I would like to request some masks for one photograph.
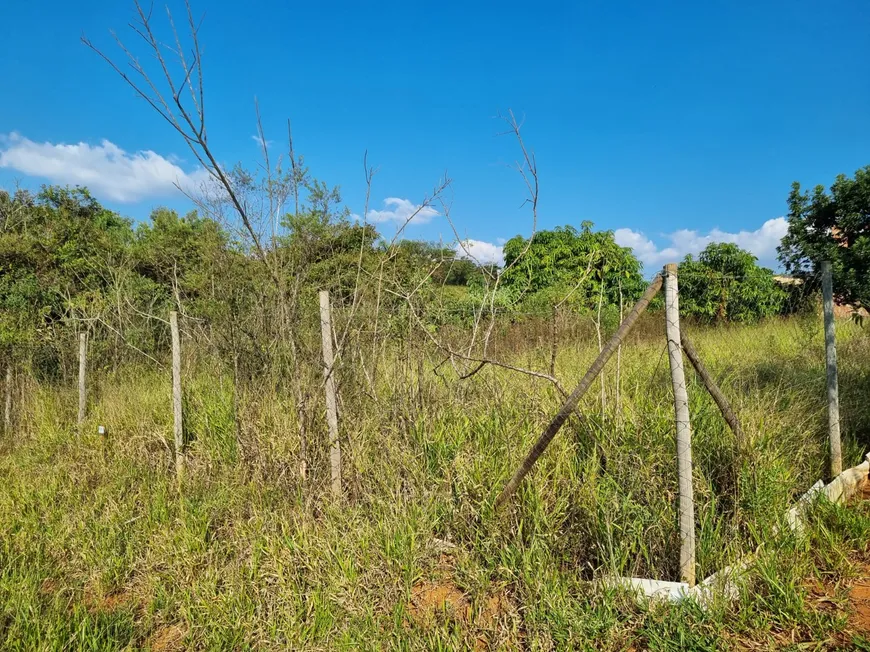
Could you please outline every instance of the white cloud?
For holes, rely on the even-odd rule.
[[[776,249],[788,228],[787,220],[783,217],[768,220],[758,229],[754,231],[727,232],[716,228],[704,235],[695,230],[682,229],[662,236],[667,243],[661,247],[643,233],[625,228],[614,230],[615,241],[622,246],[631,247],[647,269],[669,262],[678,262],[688,254],[696,255],[712,242],[729,242],[753,253],[763,264],[775,265]]]
[[[259,135],[252,135],[251,138],[256,142],[258,146],[262,149],[265,143],[266,148],[270,148],[273,144],[273,141],[268,139],[264,141]]]
[[[454,244],[454,248],[457,252],[458,257],[463,258],[470,258],[481,264],[496,264],[500,266],[504,266],[503,248],[501,244],[495,244],[483,241],[471,239],[466,239],[459,243]]]
[[[370,209],[367,214],[367,222],[377,223],[393,222],[400,226],[407,223],[414,224],[424,224],[429,222],[434,218],[440,216],[440,212],[430,206],[417,205],[406,199],[390,197],[384,200],[384,210],[378,210]]]
[[[208,177],[208,173],[201,169],[188,173],[172,161],[150,150],[129,153],[105,139],[98,146],[86,143],[70,144],[37,143],[15,133],[4,136],[0,135],[0,168],[12,169],[29,176],[44,178],[53,183],[87,186],[97,197],[122,202],[136,202],[147,198],[166,197],[179,193],[175,183],[186,189],[197,189]]]

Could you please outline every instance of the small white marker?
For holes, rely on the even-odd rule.
[[[98,427],[98,434],[100,435],[104,435],[106,434],[106,430],[104,426],[100,425]]]

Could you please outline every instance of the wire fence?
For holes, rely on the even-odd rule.
[[[228,444],[235,460],[269,459],[276,476],[294,475],[315,496],[329,490],[350,500],[376,484],[363,458],[385,444],[372,432],[389,428],[435,458],[420,430],[461,413],[470,425],[482,414],[525,433],[493,443],[494,475],[511,489],[498,500],[504,504],[540,457],[546,477],[599,478],[599,501],[613,501],[609,514],[598,501],[579,506],[563,496],[547,493],[552,508],[566,512],[565,543],[577,536],[576,523],[582,521],[597,550],[587,565],[694,580],[696,566],[704,573],[724,563],[726,553],[709,542],[735,538],[749,547],[758,535],[748,524],[759,513],[758,492],[768,491],[787,503],[828,472],[829,403],[824,329],[815,276],[785,287],[776,300],[776,316],[756,297],[730,292],[746,276],[672,273],[662,293],[652,293],[648,311],[633,316],[629,300],[620,306],[520,305],[419,303],[412,299],[373,306],[354,303],[351,289],[336,291],[327,321],[316,303],[284,332],[250,331],[244,323],[217,332],[207,318],[179,313],[180,364],[171,382],[169,316],[146,315],[111,328],[99,320],[82,320],[43,343],[16,346],[4,383],[6,438],[13,437],[22,377],[34,377],[78,392],[79,430],[122,430],[98,404],[131,365],[166,379],[166,397],[173,385],[182,388],[174,418],[167,402],[166,422],[176,421],[175,438],[168,431],[155,433],[180,469],[185,458],[194,466],[212,437]],[[844,457],[854,462],[870,431],[868,355],[870,340],[858,321],[838,321],[840,427],[845,436]],[[230,426],[219,434],[202,395],[220,393]],[[633,551],[601,543],[622,528],[643,529],[625,540],[656,542]],[[705,295],[721,302],[678,317],[684,298],[697,302],[697,284],[707,283]],[[728,318],[731,302],[753,302],[760,318],[736,323]],[[551,460],[542,454],[563,425],[568,433]],[[483,490],[491,502],[502,488],[496,484]],[[544,432],[522,464],[522,449]],[[723,397],[737,426],[723,419]],[[687,339],[696,358],[684,363]],[[525,468],[512,488],[510,472]],[[337,426],[326,413],[331,401]],[[89,332],[82,350],[78,335]]]

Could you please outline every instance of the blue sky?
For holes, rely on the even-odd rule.
[[[446,171],[454,181],[448,196],[460,235],[480,242],[478,253],[495,256],[502,240],[531,231],[523,181],[508,167],[520,153],[495,116],[510,109],[524,118],[523,137],[536,156],[541,180],[539,227],[594,221],[597,227],[616,230],[621,243],[634,246],[649,270],[717,239],[735,240],[772,265],[791,181],[815,186],[870,163],[870,73],[870,4],[864,0],[725,2],[560,2],[514,3],[307,2],[192,0],[196,14],[206,13],[202,31],[210,142],[222,164],[257,165],[254,98],[258,99],[268,139],[277,155],[284,149],[287,118],[293,121],[295,143],[316,176],[340,187],[351,211],[361,213],[364,195],[363,152],[377,168],[371,207],[400,214],[419,202]],[[5,94],[0,106],[0,185],[87,182],[107,205],[139,220],[160,204],[185,209],[189,204],[172,189],[172,181],[198,172],[182,141],[79,39],[83,33],[112,52],[111,27],[132,42],[127,26],[134,6],[123,0],[3,2],[0,20],[6,27],[0,48]],[[409,226],[408,237],[453,239],[442,215]],[[386,212],[372,214],[387,235],[394,226]],[[181,17],[182,5],[169,1]]]

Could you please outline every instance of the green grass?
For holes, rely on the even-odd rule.
[[[373,393],[349,363],[340,372],[345,501],[330,498],[325,425],[316,384],[301,415],[291,397],[250,385],[241,394],[238,433],[234,424],[231,377],[203,359],[185,370],[185,404],[190,451],[182,491],[173,479],[168,375],[144,366],[98,377],[87,427],[76,438],[74,389],[27,382],[17,409],[17,425],[0,456],[0,649],[421,649],[726,649],[750,643],[772,647],[851,640],[843,610],[809,598],[813,582],[822,582],[835,605],[843,605],[845,581],[868,553],[869,507],[816,505],[806,540],[774,534],[788,506],[827,469],[824,362],[820,328],[814,321],[784,320],[759,325],[692,331],[697,346],[742,420],[752,446],[740,452],[713,404],[687,369],[694,435],[694,470],[699,577],[704,577],[764,544],[739,602],[702,610],[695,604],[645,606],[591,581],[605,573],[678,580],[675,443],[664,338],[641,331],[622,352],[622,409],[615,409],[615,364],[606,368],[607,406],[602,411],[597,383],[582,405],[587,422],[569,421],[506,510],[494,514],[492,501],[560,402],[556,390],[542,382],[490,367],[465,382],[433,375],[430,351],[422,379],[398,350],[383,360]],[[855,325],[839,325],[845,466],[856,464],[870,439],[870,379],[866,363],[870,338]],[[415,601],[425,582],[457,590],[466,602],[457,615],[441,610],[422,617]],[[596,354],[592,343],[562,342],[556,373],[572,387]],[[520,362],[546,369],[549,346],[505,349]],[[300,478],[300,421],[308,434],[309,475]],[[96,434],[97,423],[109,427],[105,443]]]

